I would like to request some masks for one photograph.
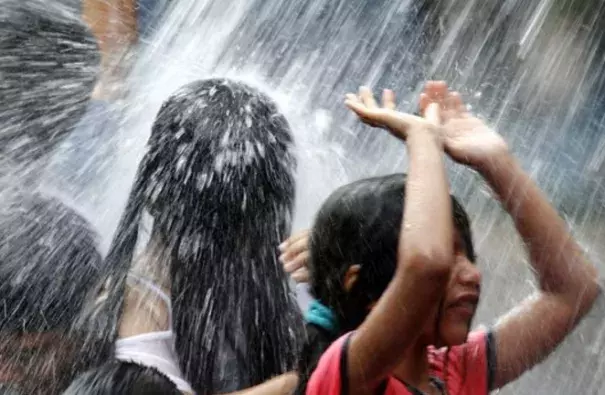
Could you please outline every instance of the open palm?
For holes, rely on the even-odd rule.
[[[481,120],[470,115],[460,96],[457,92],[449,92],[447,85],[443,82],[429,82],[420,97],[420,110],[423,114],[431,103],[438,103],[441,108],[442,129],[444,146],[445,150],[452,159],[459,163],[477,168],[486,165],[498,155],[508,152],[507,144],[501,136]]]
[[[396,137],[406,141],[409,134],[414,132],[425,133],[430,133],[441,140],[441,135],[439,125],[440,121],[439,106],[434,103],[428,103],[423,117],[413,115],[397,111],[396,106],[394,93],[390,90],[384,90],[381,106],[377,103],[371,90],[366,87],[361,87],[358,94],[347,94],[345,103],[365,124],[375,127],[383,128],[387,130]]]

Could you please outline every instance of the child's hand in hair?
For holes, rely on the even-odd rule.
[[[451,92],[443,81],[429,81],[420,97],[420,111],[423,115],[432,103],[440,104],[444,141],[444,148],[450,157],[459,163],[471,166],[479,170],[485,169],[493,161],[503,155],[508,154],[508,146],[502,137],[478,118],[470,115],[458,92]]]
[[[440,109],[438,104],[434,104],[428,103],[425,113],[424,118],[396,111],[395,94],[390,90],[384,90],[382,100],[382,106],[378,105],[375,100],[372,91],[366,87],[360,87],[358,95],[349,93],[346,96],[345,104],[365,123],[371,126],[384,128],[388,130],[395,136],[406,141],[410,134],[418,132],[423,133],[430,132],[441,141],[441,134],[439,129],[440,121]]]
[[[310,254],[309,251],[309,230],[305,230],[293,235],[284,242],[279,247],[281,254],[279,258],[283,265],[286,273],[290,274],[293,280],[299,283],[309,282],[308,262]]]

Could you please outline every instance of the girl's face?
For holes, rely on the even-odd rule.
[[[438,326],[439,333],[437,339],[436,346],[453,346],[462,344],[466,341],[475,312],[479,301],[481,280],[481,275],[477,267],[467,256],[466,248],[458,232],[456,232],[455,239],[455,261],[447,287],[442,304],[438,313]]]

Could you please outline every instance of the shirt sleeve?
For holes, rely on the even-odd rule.
[[[347,350],[350,337],[350,333],[343,336],[333,343],[322,356],[315,370],[312,374],[307,386],[306,395],[338,395],[347,393],[348,378],[347,377]]]

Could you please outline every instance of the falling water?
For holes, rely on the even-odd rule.
[[[605,185],[605,124],[603,95],[605,86],[604,0],[451,0],[447,1],[327,0],[183,0],[170,2],[158,29],[144,44],[130,77],[131,91],[125,105],[126,120],[116,138],[119,153],[97,180],[107,187],[100,198],[98,188],[94,190],[95,200],[83,198],[80,203],[105,236],[111,235],[121,212],[115,208],[123,206],[154,117],[161,104],[178,87],[193,80],[213,76],[226,76],[239,79],[266,90],[277,100],[292,125],[297,141],[300,168],[295,227],[308,227],[322,200],[337,186],[360,177],[406,170],[405,148],[385,133],[362,126],[343,106],[343,95],[363,84],[379,89],[389,87],[397,91],[401,110],[414,111],[418,93],[426,79],[444,79],[461,92],[477,115],[485,117],[505,136],[527,170],[549,196],[602,273],[605,273]],[[476,322],[489,324],[534,289],[521,243],[511,224],[475,173],[450,163],[452,187],[471,213],[484,279],[482,304]],[[605,386],[605,359],[599,357],[605,349],[603,306],[597,306],[575,333],[547,362],[501,392],[535,394],[600,393]]]
[[[236,77],[270,92],[276,98],[293,126],[299,149],[298,203],[295,220],[296,228],[308,227],[322,200],[338,185],[365,176],[405,170],[405,152],[402,145],[384,133],[361,126],[343,107],[343,95],[363,83],[379,89],[389,86],[398,92],[400,109],[413,111],[424,79],[445,79],[465,95],[474,112],[485,117],[505,135],[525,167],[553,201],[602,272],[605,253],[605,197],[605,149],[603,89],[605,49],[602,21],[605,14],[603,1],[524,0],[490,1],[455,0],[436,2],[371,0],[291,1],[183,0],[173,2],[157,32],[148,42],[132,74],[134,107],[129,108],[132,127],[121,138],[124,151],[118,164],[121,174],[133,174],[156,110],[167,95],[186,82],[214,75]],[[476,322],[488,324],[530,293],[533,286],[521,243],[510,222],[472,171],[450,165],[454,192],[463,198],[474,220],[474,232],[484,276],[484,295]],[[545,363],[502,392],[507,393],[558,394],[581,392],[597,394],[605,384],[605,363],[599,356],[605,347],[603,309],[598,305],[574,335]],[[124,177],[116,182],[128,183],[132,178]],[[113,199],[125,199],[115,192]]]

